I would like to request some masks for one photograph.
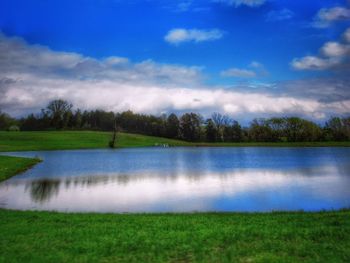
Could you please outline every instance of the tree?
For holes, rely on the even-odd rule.
[[[233,121],[233,123],[231,127],[231,132],[230,141],[236,142],[240,142],[243,141],[243,131],[241,126],[237,121]]]
[[[113,131],[112,138],[109,142],[109,147],[111,148],[115,148],[115,146],[117,135],[118,130],[117,125],[116,118],[114,121],[114,126]]]
[[[70,125],[74,128],[80,129],[81,128],[83,123],[82,114],[80,109],[77,109],[74,114],[72,120],[72,124]]]
[[[217,131],[214,123],[212,119],[208,119],[206,122],[206,130],[205,128],[206,134],[206,140],[209,142],[215,142],[217,138],[216,139],[217,133]]]
[[[287,139],[289,141],[295,142],[302,141],[315,141],[320,139],[321,135],[321,129],[315,123],[296,117],[289,117],[291,118],[286,118],[286,127],[285,127]]]
[[[184,140],[191,141],[199,141],[201,136],[201,126],[202,120],[200,116],[194,113],[186,113],[180,117],[180,128],[181,136]]]
[[[179,130],[180,124],[178,117],[173,113],[169,115],[166,121],[166,136],[169,138],[178,138],[179,134]]]
[[[227,115],[223,115],[219,113],[213,113],[212,115],[212,119],[216,127],[217,135],[218,136],[216,136],[219,141],[224,141],[224,128],[225,126],[229,126],[232,122],[232,121]]]
[[[110,131],[115,130],[115,120],[118,124],[118,130],[148,135],[172,138],[178,138],[190,141],[224,141],[229,142],[254,141],[263,142],[286,141],[310,141],[329,140],[344,141],[350,139],[350,117],[333,117],[328,120],[322,128],[313,122],[297,117],[261,119],[254,119],[251,123],[249,127],[243,127],[237,122],[225,115],[218,113],[214,113],[211,118],[207,119],[204,125],[202,117],[194,113],[185,113],[179,119],[175,113],[168,116],[164,114],[159,116],[154,115],[134,113],[130,111],[119,113],[108,112],[103,110],[82,111],[78,109],[73,113],[71,104],[63,100],[54,100],[49,103],[46,109],[42,109],[40,113],[36,114],[31,114],[20,119],[14,119],[7,114],[0,111],[0,129],[5,130],[14,125],[18,125],[21,130],[41,130],[75,128],[79,129],[100,130]]]
[[[268,142],[273,141],[273,135],[271,127],[269,126],[267,121],[264,119],[254,119],[251,123],[250,127],[249,128],[249,136],[250,140],[257,142]]]
[[[286,119],[284,118],[278,118],[274,117],[276,118],[271,118],[267,120],[268,125],[271,129],[272,133],[272,137],[273,141],[285,141],[286,139],[285,131],[286,123]]]
[[[339,141],[346,140],[350,139],[350,118],[344,118],[342,119],[338,117],[332,117],[326,122],[324,130],[325,130],[326,136],[328,140],[332,140]]]
[[[1,112],[1,109],[0,111],[0,130],[5,130],[9,128],[10,126],[18,124],[17,123],[17,121],[9,115],[7,113]]]
[[[47,107],[47,112],[49,116],[51,119],[52,126],[56,128],[57,129],[61,129],[65,128],[68,123],[69,119],[71,116],[71,110],[73,106],[73,105],[68,102],[64,100],[58,99],[59,100],[54,100],[49,103]]]

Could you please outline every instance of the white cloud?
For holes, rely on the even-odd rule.
[[[259,62],[255,61],[253,61],[250,63],[250,67],[256,68],[260,68],[264,66]]]
[[[138,63],[134,63],[125,58],[111,57],[99,60],[75,53],[57,52],[38,45],[30,45],[21,39],[7,37],[0,34],[0,108],[7,112],[18,116],[31,112],[37,112],[47,105],[48,101],[59,98],[69,100],[77,107],[84,109],[101,109],[115,111],[122,111],[130,109],[137,112],[158,114],[162,112],[183,111],[195,111],[203,113],[209,113],[216,111],[232,114],[237,118],[241,116],[243,118],[260,116],[294,114],[311,117],[323,117],[325,112],[338,113],[350,112],[350,105],[349,101],[326,103],[312,97],[307,98],[274,93],[270,90],[251,90],[247,87],[231,89],[202,85],[202,75],[200,67],[188,67],[176,65],[162,64],[149,60]],[[252,66],[259,66],[259,63],[253,63]]]
[[[248,6],[251,7],[258,7],[262,5],[267,1],[265,0],[214,0],[214,2],[219,2],[224,3],[230,5],[234,5],[232,6],[238,7],[242,5]]]
[[[171,88],[156,86],[149,86],[133,85],[129,83],[116,83],[112,81],[75,81],[44,79],[38,79],[34,77],[28,76],[21,83],[15,84],[10,89],[5,92],[5,96],[1,102],[9,105],[13,105],[12,111],[16,113],[22,112],[28,109],[39,108],[46,105],[49,100],[60,98],[66,99],[70,101],[75,105],[83,108],[92,109],[98,108],[107,110],[118,111],[122,111],[130,109],[136,112],[158,114],[164,111],[219,111],[240,116],[245,116],[249,114],[252,116],[290,114],[306,115],[310,117],[315,117],[324,116],[323,111],[329,108],[334,112],[350,112],[350,101],[344,102],[344,105],[338,102],[328,105],[317,101],[313,99],[297,98],[285,96],[274,96],[268,93],[233,91],[221,89],[212,89],[208,88],[194,89],[177,87]]]
[[[344,36],[345,40],[350,43],[350,28],[349,28],[345,31]]]
[[[185,42],[200,42],[217,40],[223,37],[224,33],[224,32],[218,29],[203,30],[197,29],[189,29],[177,28],[169,31],[165,37],[164,36],[165,41],[166,41],[172,44],[179,44]]]
[[[321,49],[322,52],[325,56],[330,57],[342,57],[348,54],[350,50],[350,49],[348,45],[344,45],[337,42],[328,42],[324,44],[324,45]]]
[[[349,9],[342,7],[334,7],[329,9],[325,8],[321,9],[318,13],[317,15],[320,20],[328,21],[345,20],[350,19],[350,9]]]
[[[129,60],[126,58],[122,57],[118,57],[112,56],[113,57],[109,57],[104,60],[104,62],[108,65],[114,65],[112,66],[127,64],[125,63],[129,63]]]
[[[324,70],[329,68],[333,66],[338,63],[338,60],[334,60],[326,58],[321,58],[314,56],[306,56],[301,58],[296,58],[291,62],[292,67],[298,70]]]
[[[324,27],[328,27],[332,22],[344,20],[350,20],[350,9],[337,6],[339,7],[328,8],[324,8],[320,9],[316,16],[312,25],[315,27],[323,28]]]
[[[225,77],[238,77],[249,78],[256,77],[256,73],[254,71],[250,70],[234,68],[231,68],[221,72],[221,75]]]
[[[286,20],[290,19],[294,17],[294,12],[286,8],[285,8],[281,10],[273,10],[269,12],[266,16],[266,21],[271,21],[271,22],[275,21],[279,21]]]
[[[268,71],[267,71],[262,63],[256,61],[252,61],[249,65],[249,69],[230,68],[221,72],[221,76],[225,77],[229,77],[248,78],[252,78],[260,76],[264,76],[268,75]]]
[[[294,58],[292,62],[291,61],[291,65],[294,69],[301,70],[323,70],[335,68],[339,69],[348,67],[347,61],[349,57],[350,51],[350,45],[346,44],[342,44],[338,42],[333,41],[331,42],[327,42],[321,47],[320,52],[320,56],[307,56],[300,58]]]

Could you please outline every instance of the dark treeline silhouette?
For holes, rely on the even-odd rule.
[[[26,131],[43,130],[92,130],[113,131],[116,124],[120,131],[178,139],[196,142],[200,141],[213,142],[274,142],[287,141],[292,142],[315,141],[343,141],[350,140],[350,117],[345,118],[335,117],[330,118],[325,124],[321,126],[311,121],[296,117],[291,117],[262,119],[254,119],[248,127],[242,127],[239,123],[228,116],[218,113],[214,113],[211,118],[205,119],[200,115],[195,113],[185,113],[180,116],[174,114],[158,116],[134,113],[130,111],[119,113],[108,112],[101,110],[83,111],[79,109],[73,111],[73,105],[63,100],[56,100],[49,103],[49,105],[38,114],[31,114],[26,117],[19,119],[14,119],[7,114],[0,112],[0,130],[22,130]]]

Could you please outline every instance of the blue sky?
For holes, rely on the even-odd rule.
[[[300,98],[307,97],[320,103],[335,92],[338,98],[343,97],[348,99],[349,43],[344,35],[350,24],[350,1],[311,0],[307,1],[267,0],[190,0],[186,1],[134,0],[130,1],[106,0],[49,1],[37,0],[28,1],[10,0],[2,0],[0,4],[0,29],[2,33],[1,41],[5,43],[11,42],[13,54],[18,54],[15,42],[20,42],[23,47],[38,53],[49,50],[56,60],[65,52],[77,57],[77,65],[90,59],[89,67],[96,61],[100,63],[111,57],[123,58],[129,61],[128,72],[123,67],[123,72],[130,76],[144,66],[145,62],[150,63],[155,71],[161,67],[175,67],[179,75],[155,77],[144,81],[158,88],[168,89],[172,88],[198,90],[229,91],[247,93],[256,92],[270,96]],[[231,107],[234,114],[241,115],[299,114],[315,118],[332,114],[348,114],[349,100],[344,100],[343,111],[330,107],[308,112],[300,112],[289,109],[258,111],[247,110],[247,106]],[[213,105],[208,102],[201,106],[186,104],[182,107],[170,102],[151,113],[175,111],[196,110],[204,114],[212,110],[220,110],[219,103]],[[44,101],[32,102],[30,106],[16,108],[10,105],[16,102],[7,98],[0,106],[4,110],[18,114],[41,107]],[[26,70],[22,67],[3,73],[2,78],[10,79],[14,76],[27,76],[26,72],[30,69],[31,74],[43,76],[40,68],[34,73],[24,58],[16,64],[26,64]],[[325,88],[319,92],[314,90],[318,85],[312,83],[318,81],[322,84],[332,83],[332,78],[339,82],[342,88],[332,87],[332,94],[325,94]],[[94,76],[86,71],[83,78],[119,83],[121,78]],[[151,111],[147,107],[141,108],[128,101],[123,108],[111,105],[108,109],[117,110],[125,109],[128,105],[132,110]],[[52,68],[55,78],[68,79],[67,69]],[[2,88],[8,93],[14,91],[17,86],[2,83]],[[77,106],[86,107],[94,106],[80,98],[76,98]],[[142,85],[138,82],[134,83],[128,78],[129,88]],[[178,83],[177,78],[190,78],[187,83]],[[76,82],[77,90],[86,83]],[[312,92],[302,93],[309,85]],[[193,98],[193,101],[206,100],[202,98]],[[181,76],[180,71],[186,71],[185,76]],[[38,45],[42,50],[32,49]],[[95,106],[103,107],[102,103],[97,103]],[[167,68],[165,74],[172,74]],[[229,112],[224,107],[220,109]],[[295,88],[290,87],[295,83]],[[324,94],[322,98],[318,94]]]

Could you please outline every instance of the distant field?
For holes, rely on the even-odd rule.
[[[205,213],[183,214],[71,214],[47,212],[31,212],[0,210],[0,262],[350,262],[350,211],[310,213],[295,212],[275,213]]]
[[[24,171],[28,169],[40,161],[39,159],[25,158],[18,157],[2,156],[0,154],[0,182],[14,175]]]
[[[18,151],[41,150],[81,149],[102,148],[106,148],[111,137],[111,132],[83,131],[46,131],[24,132],[12,132],[0,131],[0,151]],[[125,133],[119,133],[117,140],[117,147],[137,147],[154,146],[158,144],[167,144],[170,146],[226,146],[231,147],[254,146],[299,147],[306,147],[313,146],[317,147],[328,146],[343,146],[350,147],[350,141],[346,142],[313,142],[291,143],[191,143],[179,140]]]
[[[8,132],[0,131],[0,151],[17,151],[42,150],[80,149],[103,148],[108,147],[108,143],[111,138],[112,134],[109,132],[83,131],[46,131],[24,132]],[[117,139],[117,147],[132,147],[153,146],[157,144],[168,144],[172,146],[189,145],[191,144],[181,141],[149,136],[133,134],[119,133]]]

